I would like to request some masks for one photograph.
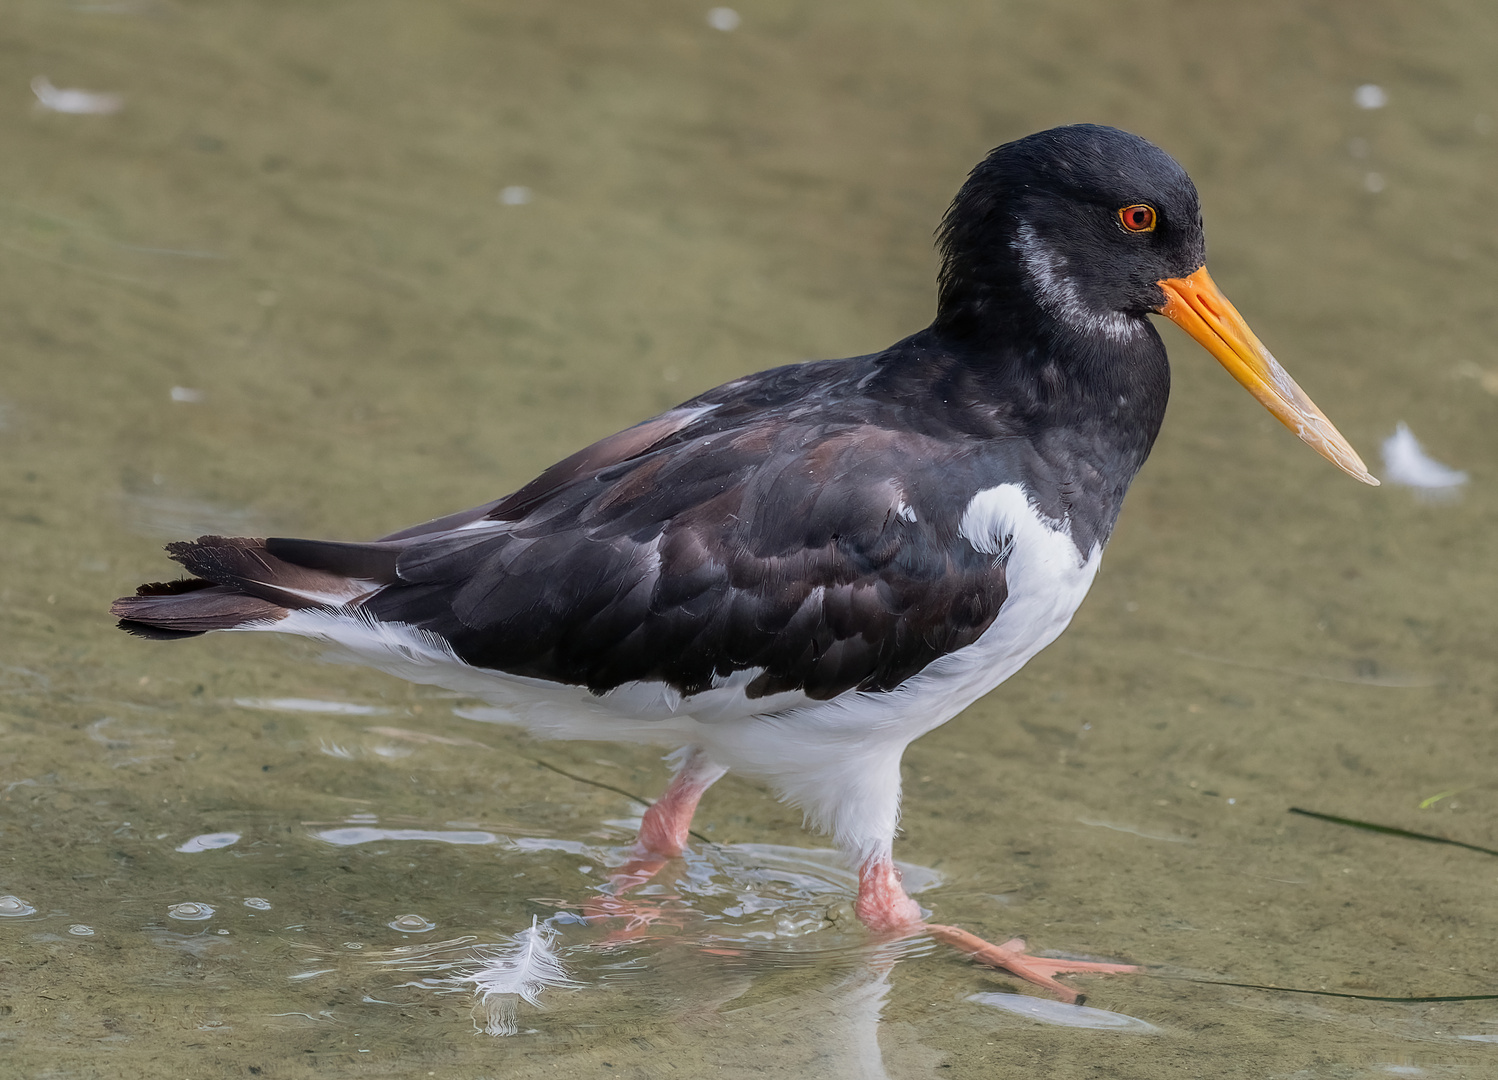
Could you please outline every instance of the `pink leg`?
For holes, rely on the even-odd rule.
[[[656,907],[622,901],[625,892],[648,882],[669,860],[682,854],[686,844],[693,815],[702,795],[726,770],[708,760],[700,751],[693,749],[688,754],[666,792],[645,812],[632,859],[609,876],[613,892],[588,905],[587,912],[592,918],[624,918],[628,920],[624,930],[609,937],[616,944],[629,933],[659,920],[663,913]]]
[[[921,931],[925,925],[920,907],[904,890],[899,871],[895,868],[891,857],[877,855],[865,861],[859,872],[859,891],[855,906],[855,915],[873,932],[904,935]]]
[[[700,751],[692,749],[666,792],[645,812],[636,846],[640,855],[654,855],[669,858],[679,856],[685,847],[692,818],[702,795],[726,770],[707,760]]]
[[[1077,1002],[1081,996],[1078,991],[1057,981],[1054,975],[1078,972],[1125,973],[1141,970],[1136,966],[1079,961],[1057,960],[1031,956],[1025,952],[1026,942],[1016,937],[997,946],[955,926],[926,923],[916,902],[905,893],[898,872],[888,854],[870,857],[860,868],[860,885],[855,911],[860,921],[877,933],[908,936],[924,932],[968,954],[981,963],[1002,969],[1054,992],[1065,1002]]]

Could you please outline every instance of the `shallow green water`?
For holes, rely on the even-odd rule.
[[[0,33],[0,889],[36,911],[0,919],[0,1074],[22,1076],[764,1076],[1353,1077],[1498,1075],[1498,1001],[1357,1000],[1498,994],[1498,859],[1470,850],[1350,829],[1286,812],[1292,805],[1498,847],[1493,626],[1498,218],[1498,8],[1468,1],[1443,4],[743,4],[737,31],[709,28],[704,6],[636,3],[15,3]],[[1473,479],[1458,503],[1357,486],[1293,440],[1191,344],[1172,332],[1177,388],[1161,443],[1130,499],[1096,587],[1067,635],[1000,690],[909,750],[902,859],[932,871],[921,899],[940,919],[1047,949],[1136,960],[1148,975],[1089,981],[1090,1004],[1153,1030],[1061,1027],[1001,1008],[1023,987],[921,944],[880,952],[850,919],[851,879],[765,790],[730,776],[707,796],[696,826],[710,839],[663,878],[647,939],[606,947],[604,931],[563,922],[557,944],[578,987],[518,1007],[515,1037],[476,1035],[468,975],[482,950],[591,897],[665,768],[640,748],[540,742],[457,715],[464,701],[322,660],[305,644],[230,636],[169,645],[126,639],[103,612],[113,597],[170,572],[161,542],[206,531],[367,537],[498,496],[573,449],[736,374],[793,360],[871,351],[926,323],[932,306],[931,231],[967,168],[998,141],[1081,118],[1137,129],[1177,154],[1203,189],[1214,275],[1285,364],[1368,458],[1399,419]],[[27,81],[123,94],[115,115],[38,112]],[[1351,92],[1366,81],[1388,89],[1387,108],[1358,110]]]

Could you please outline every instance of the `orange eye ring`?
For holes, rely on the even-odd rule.
[[[1154,208],[1146,204],[1134,204],[1117,210],[1117,217],[1124,228],[1128,231],[1134,233],[1152,232],[1156,228],[1158,217]]]

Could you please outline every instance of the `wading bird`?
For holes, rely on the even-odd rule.
[[[1056,974],[1132,968],[1031,957],[1018,938],[997,946],[956,927],[931,924],[903,889],[892,859],[904,748],[1004,681],[1063,631],[1088,590],[1130,483],[1146,459],[1162,421],[1170,385],[1166,349],[1148,317],[1156,312],[1178,323],[1294,433],[1350,475],[1375,485],[1357,454],[1261,344],[1208,276],[1197,190],[1178,162],[1144,139],[1109,127],[1076,124],[1001,145],[970,173],[941,224],[937,315],[930,326],[874,355],[790,365],[735,380],[578,452],[503,499],[368,542],[207,537],[167,547],[192,577],[142,588],[113,606],[125,629],[157,639],[221,630],[279,631],[332,643],[393,674],[484,698],[538,737],[644,742],[675,749],[678,771],[664,796],[646,811],[637,844],[636,882],[682,851],[699,797],[729,769],[763,780],[834,839],[859,869],[858,918],[880,935],[928,934],[1074,1000]]]

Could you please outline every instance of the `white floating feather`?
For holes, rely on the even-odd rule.
[[[554,942],[558,932],[548,926],[539,925],[533,915],[532,926],[515,935],[513,945],[484,958],[483,967],[461,979],[476,986],[483,1015],[482,1031],[495,1037],[518,1034],[517,1010],[520,1000],[539,1008],[541,991],[548,989],[571,989],[578,985],[569,975],[556,954]]]
[[[123,99],[119,94],[93,92],[77,89],[64,89],[55,87],[46,77],[38,75],[32,80],[31,85],[39,106],[53,112],[83,115],[105,115],[117,112],[123,107]]]
[[[1451,494],[1468,481],[1468,473],[1450,467],[1428,456],[1405,423],[1399,422],[1395,433],[1387,438],[1382,445],[1386,478],[1392,482],[1424,491]]]

